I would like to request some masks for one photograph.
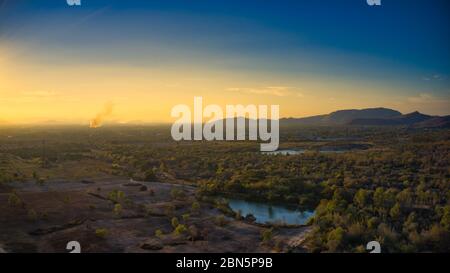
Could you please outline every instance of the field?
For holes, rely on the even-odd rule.
[[[33,127],[0,127],[0,250],[7,252],[67,252],[66,245],[69,241],[79,241],[84,252],[366,252],[365,247],[368,241],[379,240],[385,252],[447,252],[450,245],[450,170],[449,165],[450,133],[448,129],[424,130],[395,127],[281,127],[281,150],[295,151],[291,155],[261,153],[257,142],[176,142],[171,139],[169,126],[108,126],[92,129],[77,126]],[[305,225],[290,225],[283,223],[257,224],[252,216],[231,210],[227,202],[228,197],[269,204],[290,206],[302,210],[314,210],[316,215]]]

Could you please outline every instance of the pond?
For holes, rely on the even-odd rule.
[[[272,155],[294,155],[303,154],[307,152],[311,152],[315,151],[321,153],[342,153],[356,151],[360,151],[367,150],[369,146],[368,145],[352,144],[348,144],[350,145],[338,146],[323,146],[315,150],[309,149],[299,148],[287,149],[283,149],[275,151],[269,152],[262,152],[263,154]]]
[[[293,155],[302,154],[306,152],[307,151],[303,149],[295,150],[291,150],[285,149],[287,150],[280,150],[268,152],[262,152],[263,154],[272,155]]]
[[[256,218],[256,223],[267,224],[265,223],[274,224],[302,225],[304,225],[314,215],[314,211],[302,211],[278,205],[273,205],[262,203],[242,200],[236,199],[227,199],[231,209],[236,212],[240,211],[241,215],[245,217],[246,215],[251,214]]]
[[[294,155],[303,154],[308,151],[312,152],[312,150],[298,149],[294,150],[288,149],[284,149],[286,150],[280,150],[269,152],[263,152],[263,154],[274,155]],[[339,150],[335,149],[330,149],[324,148],[317,151],[320,153],[342,153],[347,152],[352,150],[349,149],[343,149]]]

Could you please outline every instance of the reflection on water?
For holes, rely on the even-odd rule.
[[[251,214],[255,217],[257,223],[275,223],[279,224],[300,225],[306,224],[307,221],[314,215],[314,211],[301,211],[280,206],[242,200],[234,199],[228,199],[229,205],[233,211],[237,212],[240,211],[241,215],[245,217],[246,215]]]
[[[274,155],[292,155],[303,154],[308,151],[311,152],[313,152],[313,150],[309,150],[301,149],[291,150],[287,149],[285,150],[280,150],[268,152],[262,152],[263,154]],[[351,150],[349,149],[339,149],[341,150],[336,149],[324,148],[317,151],[320,153],[343,153]]]
[[[302,154],[306,152],[306,150],[302,149],[298,150],[280,150],[268,152],[262,152],[263,154],[274,155],[293,155]]]

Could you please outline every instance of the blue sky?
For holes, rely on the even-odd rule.
[[[450,78],[450,2],[445,0],[382,0],[382,5],[377,7],[367,5],[366,0],[279,1],[233,0],[225,1],[201,0],[129,1],[109,0],[82,0],[82,7],[69,7],[64,0],[45,0],[37,1],[15,0],[0,0],[0,43],[6,44],[8,48],[21,49],[20,58],[42,62],[59,64],[72,63],[116,65],[171,70],[185,69],[232,74],[238,83],[246,77],[263,79],[261,85],[301,85],[302,80],[307,81],[346,83],[350,86],[373,86],[360,92],[373,93],[378,85],[381,94],[405,98],[411,102],[426,98],[440,103],[439,114],[443,113],[448,105]],[[323,92],[328,99],[333,94]],[[337,90],[333,97],[340,97]],[[433,108],[430,104],[424,111]],[[406,110],[420,107],[412,106]]]

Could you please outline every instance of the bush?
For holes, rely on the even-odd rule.
[[[241,210],[238,210],[235,214],[235,219],[237,220],[241,220],[242,219],[242,215]]]
[[[173,188],[170,193],[170,194],[173,200],[174,199],[184,199],[186,196],[184,192],[184,191],[181,190],[177,188]]]
[[[28,210],[28,214],[27,215],[28,219],[34,222],[34,221],[38,220],[38,216],[37,212],[33,209],[29,209],[31,210]]]
[[[327,238],[327,246],[329,251],[333,252],[337,251],[342,244],[343,244],[344,234],[345,233],[342,227],[337,227],[337,228],[329,232]]]
[[[188,221],[190,217],[190,214],[186,213],[187,214],[183,214],[182,217],[184,222]]]
[[[108,199],[114,202],[118,202],[122,201],[125,197],[125,193],[122,191],[116,190],[112,190],[108,195]]]
[[[120,217],[122,213],[122,205],[120,204],[115,204],[114,206],[113,213],[118,217]]]
[[[109,231],[105,228],[99,228],[95,230],[95,235],[98,237],[103,239],[104,238],[108,235]]]
[[[159,238],[160,238],[165,234],[159,229],[158,228],[155,232],[155,236]]]
[[[191,210],[193,213],[197,213],[200,209],[200,205],[199,202],[196,201],[192,203]]]
[[[174,231],[175,235],[180,235],[186,232],[187,230],[186,226],[182,224],[179,224],[175,229]]]
[[[154,171],[152,170],[147,170],[144,175],[144,180],[148,182],[152,182],[156,180],[156,176]]]
[[[171,224],[173,228],[175,228],[179,225],[179,221],[178,218],[174,217],[173,217],[171,221]]]
[[[15,191],[14,191],[10,193],[8,197],[8,204],[13,207],[17,207],[23,205],[23,203],[21,199]]]
[[[215,221],[216,225],[221,226],[221,227],[226,225],[227,223],[226,219],[225,219],[224,215],[218,215],[220,216],[216,216]]]
[[[269,229],[265,229],[262,231],[261,232],[261,238],[262,242],[266,244],[270,242],[271,242],[271,241],[273,237],[273,229],[271,228]]]
[[[43,186],[45,183],[46,182],[44,178],[41,177],[36,179],[36,184],[40,186]]]

